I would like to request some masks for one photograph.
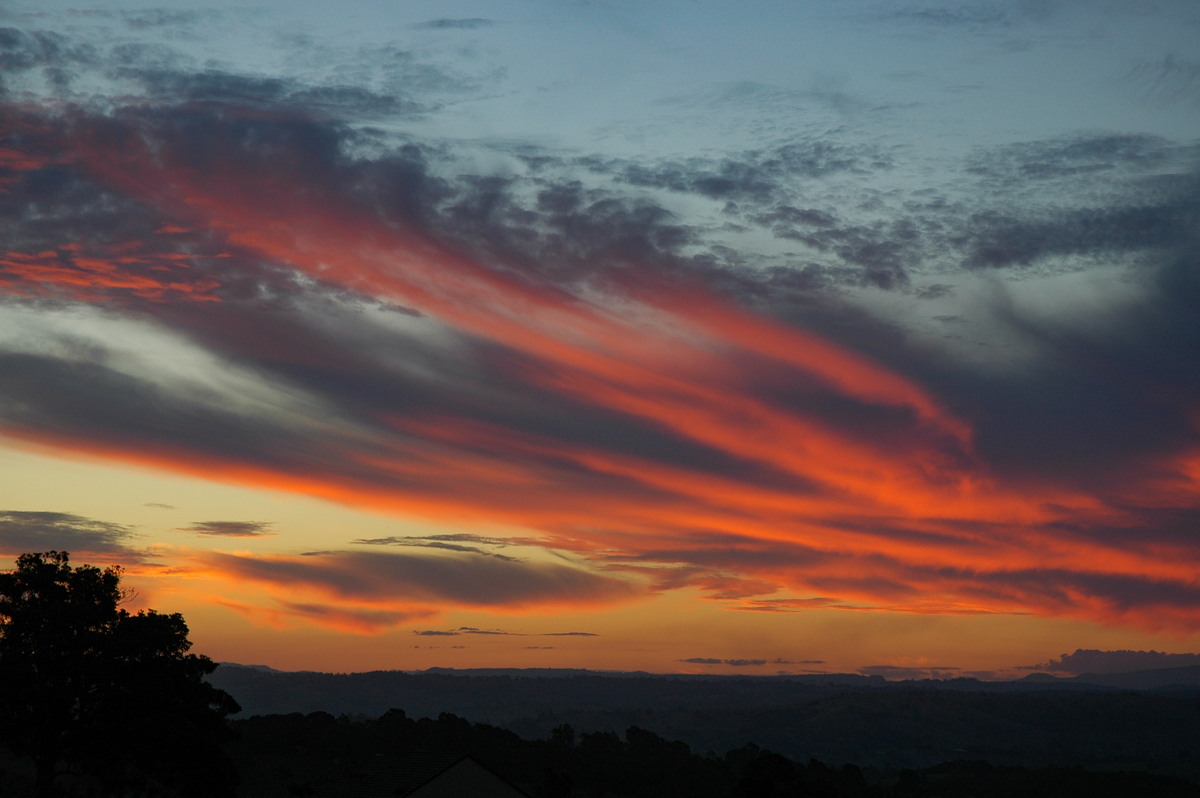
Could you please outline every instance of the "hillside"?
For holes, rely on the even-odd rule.
[[[212,680],[240,700],[246,715],[319,711],[354,717],[375,717],[394,707],[413,717],[434,717],[446,712],[508,729],[530,739],[546,739],[556,727],[567,723],[579,731],[620,733],[633,725],[688,744],[694,750],[722,753],[751,742],[795,759],[891,768],[929,767],[944,762],[967,759],[1020,767],[1077,766],[1099,769],[1136,769],[1200,780],[1200,691],[1149,686],[1141,692],[1079,679],[1031,679],[994,683],[965,680],[898,682],[854,675],[810,677],[700,677],[597,673],[585,671],[477,671],[377,672],[354,674],[288,673],[226,665],[218,669]],[[1124,681],[1147,685],[1176,684],[1185,673],[1150,678],[1124,674]]]

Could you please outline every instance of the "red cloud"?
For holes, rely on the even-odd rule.
[[[996,478],[975,449],[971,427],[916,381],[837,344],[739,308],[694,284],[626,273],[568,289],[474,260],[401,221],[387,222],[287,163],[214,158],[201,170],[166,132],[151,154],[146,137],[93,136],[79,124],[72,146],[95,177],[175,220],[161,235],[202,230],[314,285],[420,311],[505,383],[492,394],[471,382],[447,409],[389,410],[386,402],[355,404],[353,415],[270,446],[214,450],[129,429],[57,431],[15,424],[9,432],[35,441],[374,508],[464,522],[499,521],[538,530],[548,547],[575,552],[596,570],[518,566],[499,558],[467,557],[470,572],[450,577],[450,560],[425,558],[426,576],[410,572],[411,558],[253,558],[214,555],[208,566],[282,591],[288,585],[328,598],[347,612],[359,604],[401,617],[441,601],[488,608],[602,603],[627,599],[638,592],[609,574],[637,574],[662,590],[687,584],[748,609],[796,610],[809,606],[762,599],[776,589],[818,606],[911,612],[1033,612],[1145,625],[1194,623],[1200,603],[1195,587],[1196,544],[1186,539],[1133,547],[1103,530],[1145,531],[1148,507],[1196,508],[1198,460],[1194,452],[1174,455],[1155,478],[1136,482],[1145,491],[1137,506],[1061,485],[1008,484]],[[70,249],[6,256],[0,264],[10,287],[61,285],[88,302],[117,289],[145,299],[212,298],[216,283],[180,279],[182,262],[134,247],[101,253]],[[296,345],[281,336],[253,348],[253,355],[300,370],[321,367],[327,381],[341,350]],[[572,423],[608,424],[607,435],[585,436],[536,431],[512,419],[537,411],[570,413]],[[263,321],[245,315],[222,320],[223,332],[244,345]],[[660,439],[697,456],[662,456],[636,446],[638,435]],[[288,593],[285,603],[297,615],[316,618],[310,599]],[[474,594],[461,586],[478,583],[494,592]],[[387,568],[407,574],[404,583],[392,581]],[[403,595],[403,603],[378,603],[385,595]],[[386,368],[364,356],[364,367]]]

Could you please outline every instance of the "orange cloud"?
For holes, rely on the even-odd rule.
[[[349,554],[321,558],[212,556],[205,567],[281,591],[276,613],[345,625],[355,606],[382,614],[362,628],[444,601],[488,609],[602,604],[638,595],[621,577],[634,575],[661,589],[690,585],[745,609],[801,610],[811,601],[841,609],[947,613],[1032,612],[1144,625],[1187,625],[1196,616],[1195,545],[1184,538],[1130,546],[1128,539],[1147,529],[1147,508],[1196,508],[1200,456],[1179,454],[1157,479],[1144,479],[1138,506],[1084,490],[1052,484],[1009,484],[997,478],[977,451],[972,427],[918,382],[843,346],[740,308],[691,282],[623,272],[563,287],[473,259],[399,220],[387,223],[316,179],[270,163],[215,159],[201,170],[170,140],[148,153],[144,138],[90,137],[81,125],[72,144],[91,174],[162,212],[164,236],[200,230],[325,289],[415,309],[469,353],[462,358],[504,384],[491,393],[438,385],[443,402],[396,410],[354,398],[351,411],[314,433],[272,427],[275,419],[254,419],[275,446],[204,449],[196,439],[165,440],[132,430],[68,432],[13,424],[8,433],[32,441],[366,507],[456,521],[499,521],[533,529],[546,547],[575,553],[592,568],[550,569],[467,555],[467,578],[497,591],[475,597],[410,573],[411,557],[365,558]],[[180,262],[116,246],[103,255],[73,250],[7,255],[0,263],[9,285],[66,285],[84,302],[118,289],[146,299],[214,298],[215,282],[177,280]],[[295,372],[311,369],[330,382],[342,350],[255,341],[256,316],[224,317],[220,334],[258,344],[243,351]],[[553,430],[535,424],[538,413],[568,418]],[[430,574],[449,573],[449,560],[425,558]],[[609,425],[591,438],[575,429],[589,423]],[[314,594],[342,612],[317,613]],[[377,603],[398,589],[407,603]],[[386,567],[412,578],[393,583]]]
[[[212,277],[186,274],[186,257],[175,253],[154,253],[143,251],[138,243],[99,248],[100,254],[84,255],[80,245],[68,244],[53,250],[34,253],[0,252],[0,285],[5,285],[11,293],[27,296],[64,294],[77,301],[98,302],[126,294],[146,300],[162,300],[169,296],[196,301],[217,301],[213,292],[220,284]],[[169,275],[165,280],[160,274],[164,272]]]
[[[244,593],[249,586],[266,591],[271,603],[226,598],[217,602],[256,621],[281,628],[309,623],[356,633],[374,633],[455,609],[483,609],[500,613],[551,612],[603,606],[632,601],[645,593],[636,583],[594,573],[559,562],[529,562],[470,554],[451,556],[409,552],[344,551],[314,553],[302,556],[241,554],[216,552],[194,553],[188,558],[190,574],[228,586],[226,595]]]

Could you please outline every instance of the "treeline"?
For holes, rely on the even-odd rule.
[[[399,778],[397,766],[414,751],[465,753],[537,798],[594,798],[624,796],[628,798],[937,798],[1024,796],[1111,798],[1200,798],[1200,786],[1180,779],[1144,773],[1096,772],[1073,768],[1032,769],[994,766],[981,762],[954,762],[920,770],[885,771],[865,770],[851,764],[832,766],[814,759],[801,763],[750,743],[722,754],[694,751],[687,745],[633,725],[620,735],[610,732],[578,733],[568,725],[557,726],[547,739],[527,740],[510,731],[486,724],[474,724],[451,713],[417,720],[394,708],[375,719],[355,719],[323,713],[257,716],[231,722],[238,739],[229,749],[241,775],[240,796],[315,798],[322,796],[388,794],[388,778]]]
[[[751,741],[798,761],[853,762],[864,768],[919,770],[959,759],[1032,769],[1069,765],[1091,770],[1121,769],[1177,776],[1200,783],[1200,691],[1141,693],[1110,690],[1066,690],[994,684],[975,689],[964,681],[864,684],[768,677],[693,677],[516,671],[504,673],[457,672],[329,674],[265,672],[225,665],[216,670],[212,681],[235,696],[250,715],[324,711],[336,716],[377,717],[389,707],[404,707],[413,717],[448,712],[505,728],[527,739],[548,738],[556,727],[619,732],[635,726],[686,742],[693,751],[729,751]]]

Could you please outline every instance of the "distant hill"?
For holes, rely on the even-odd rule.
[[[887,768],[925,767],[962,758],[1019,767],[1073,766],[1143,770],[1200,780],[1200,699],[1195,668],[1068,678],[1037,674],[1013,682],[983,682],[971,679],[894,682],[853,674],[793,677],[685,676],[546,670],[435,670],[413,673],[394,671],[347,674],[272,671],[224,664],[211,680],[239,700],[246,715],[323,712],[354,717],[378,717],[390,708],[402,709],[410,717],[437,717],[443,712],[509,729],[529,739],[545,739],[562,723],[582,732],[622,732],[633,725],[687,743],[695,750],[721,753],[751,742],[804,762],[809,758]]]
[[[1084,674],[1073,678],[1076,682],[1102,685],[1121,689],[1140,690],[1200,690],[1200,666],[1178,667],[1135,671],[1126,673]]]

